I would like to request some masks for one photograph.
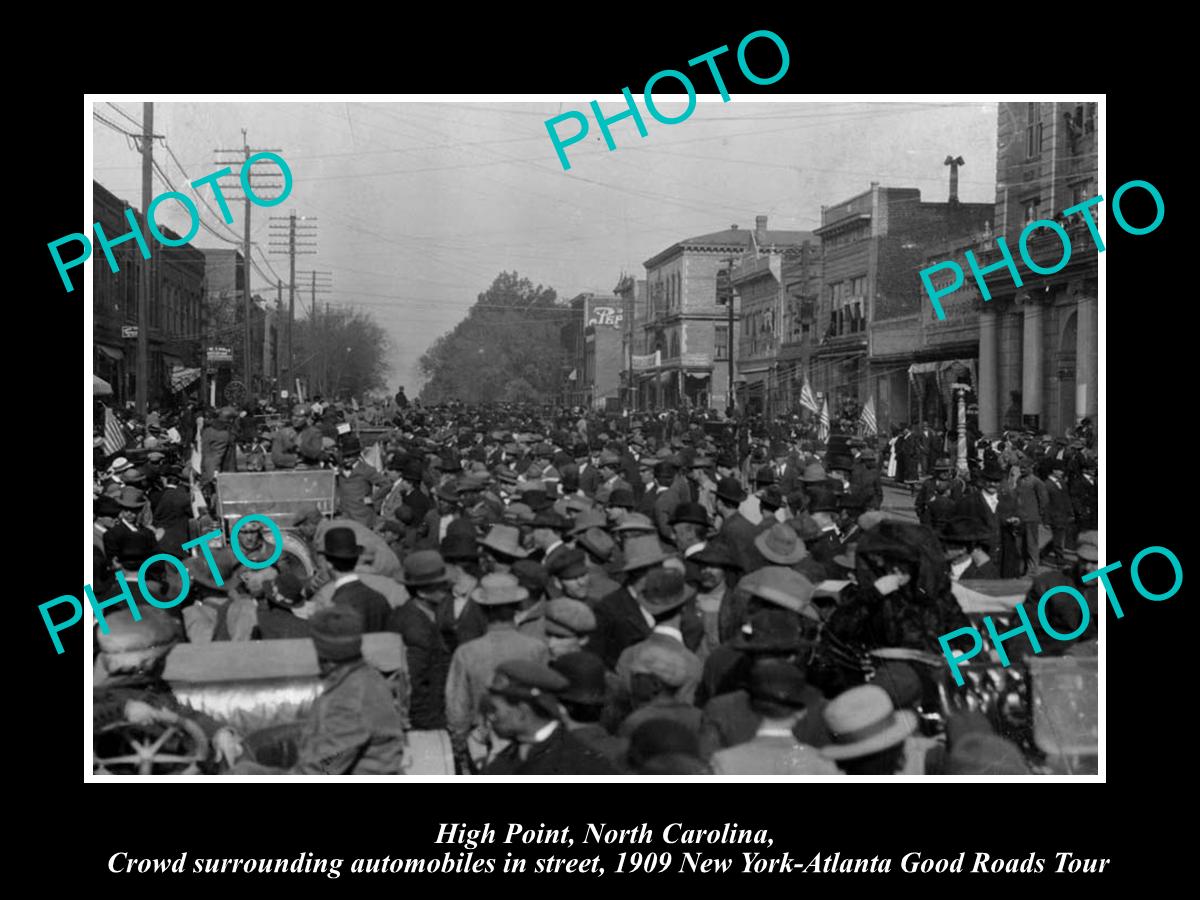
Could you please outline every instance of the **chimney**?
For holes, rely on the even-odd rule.
[[[951,204],[958,204],[958,169],[965,164],[964,160],[960,155],[959,157],[947,156],[943,164],[950,167],[949,196],[947,201]]]
[[[764,215],[758,215],[755,220],[755,231],[757,243],[761,246],[767,243],[766,237],[768,217]]]
[[[736,223],[732,224],[731,223],[730,229],[735,231],[738,230],[738,226]]]

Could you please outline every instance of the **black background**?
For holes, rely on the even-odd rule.
[[[1006,889],[1072,890],[1115,881],[1133,884],[1183,866],[1177,854],[1192,733],[1183,591],[1161,604],[1138,598],[1128,580],[1128,563],[1144,546],[1166,545],[1187,565],[1180,516],[1192,498],[1193,341],[1187,312],[1195,302],[1182,280],[1191,260],[1173,256],[1166,237],[1186,208],[1166,169],[1177,111],[1155,103],[1153,90],[1067,62],[1035,66],[1003,63],[1022,56],[1012,36],[990,37],[1001,59],[979,77],[986,55],[931,27],[871,25],[871,39],[821,29],[796,12],[706,16],[682,7],[661,24],[624,12],[609,22],[567,7],[548,15],[523,8],[490,23],[461,10],[455,27],[415,21],[407,13],[379,39],[363,39],[381,23],[336,21],[303,62],[293,63],[303,35],[269,37],[280,61],[243,60],[231,48],[236,27],[214,48],[187,27],[170,39],[183,53],[170,66],[141,62],[113,73],[89,64],[92,91],[259,91],[613,93],[628,85],[636,98],[649,75],[727,43],[720,67],[733,94],[844,91],[1107,92],[1108,177],[1104,197],[1131,178],[1151,181],[1167,202],[1166,222],[1152,234],[1135,238],[1106,222],[1107,331],[1100,362],[1108,377],[1101,469],[1107,488],[1107,559],[1126,563],[1112,578],[1127,615],[1107,618],[1107,784],[609,784],[240,784],[218,778],[206,786],[168,783],[83,785],[83,642],[78,628],[63,636],[67,652],[57,657],[35,606],[60,594],[81,594],[79,490],[88,498],[79,454],[90,460],[90,435],[83,434],[80,390],[87,380],[82,289],[65,295],[45,243],[81,228],[82,133],[91,124],[78,83],[39,86],[39,102],[21,106],[37,160],[9,176],[19,195],[8,308],[9,485],[19,497],[10,514],[9,646],[19,651],[9,677],[10,817],[22,835],[8,853],[32,872],[56,873],[66,852],[76,860],[62,877],[79,876],[89,887],[213,891],[242,886],[357,885],[460,889],[469,879],[451,876],[238,877],[170,879],[108,875],[105,861],[119,849],[138,857],[294,856],[306,850],[326,857],[440,856],[449,848],[432,845],[440,822],[573,826],[577,837],[586,821],[626,828],[646,821],[657,831],[672,821],[718,828],[725,822],[770,829],[776,847],[805,862],[817,852],[894,858],[916,849],[931,857],[978,851],[1015,858],[1063,851],[1113,860],[1104,876],[1011,876]],[[764,88],[745,83],[734,59],[740,37],[760,27],[778,32],[791,51],[791,68],[783,81]],[[604,852],[608,876],[537,876],[541,889],[620,891],[626,883],[660,888],[695,876],[612,875],[612,847]],[[795,876],[703,876],[715,890],[779,890]],[[918,889],[973,891],[999,878],[904,876],[890,876]],[[803,881],[863,891],[883,886],[883,876],[803,875]],[[1145,224],[1154,216],[1144,194],[1131,192],[1122,203],[1128,221]],[[750,67],[770,73],[776,64],[770,41],[755,41]],[[1151,590],[1170,583],[1166,561],[1151,559],[1142,576]],[[626,850],[687,849],[733,856],[745,848],[635,846]],[[503,890],[512,876],[473,877],[476,889]],[[106,36],[120,59],[135,41],[123,33]],[[705,75],[696,76],[698,91],[713,90]],[[78,58],[96,60],[98,47],[90,45]],[[660,125],[647,118],[651,142]]]

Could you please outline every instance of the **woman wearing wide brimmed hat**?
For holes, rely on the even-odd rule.
[[[862,533],[856,547],[857,582],[843,589],[841,605],[830,616],[825,628],[833,637],[868,650],[885,647],[906,647],[941,655],[938,636],[971,625],[953,593],[943,547],[929,529],[912,523],[887,520]]]

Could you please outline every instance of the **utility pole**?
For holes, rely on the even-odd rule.
[[[328,271],[316,270],[305,270],[297,272],[297,276],[305,280],[310,280],[311,301],[308,310],[308,335],[311,346],[306,348],[309,352],[307,358],[301,365],[315,359],[318,353],[323,353],[318,325],[320,316],[317,301],[318,295],[326,295],[332,291],[332,273]],[[317,391],[313,386],[312,391]]]
[[[259,189],[283,188],[281,183],[255,182],[253,171],[244,171],[244,179],[239,177],[237,189],[242,190],[244,202],[243,278],[243,314],[244,318],[243,339],[243,381],[248,397],[254,392],[251,329],[251,205],[250,193],[261,196]],[[247,130],[242,128],[243,146],[239,149],[216,149],[213,154],[241,154],[241,160],[216,160],[215,164],[222,167],[232,167],[239,164],[244,170],[252,155],[264,151],[280,153],[280,148],[251,148],[248,143]],[[234,185],[220,185],[224,190],[232,190]]]
[[[315,247],[315,243],[297,243],[297,237],[315,237],[316,225],[306,224],[318,221],[312,217],[298,216],[294,210],[286,217],[272,216],[269,226],[271,238],[282,238],[286,236],[286,242],[272,240],[269,244],[271,254],[277,255],[288,254],[290,270],[288,316],[285,331],[286,350],[283,356],[286,363],[286,376],[284,380],[289,386],[294,378],[294,332],[296,277],[296,255],[315,255],[317,251],[296,248]]]
[[[153,281],[152,271],[153,259],[142,260],[138,312],[136,355],[136,378],[135,399],[137,414],[143,417],[147,411],[148,387],[148,344],[149,314]],[[143,103],[143,126],[141,142],[142,164],[142,209],[143,233],[149,233],[147,213],[152,199],[153,155],[153,103]]]

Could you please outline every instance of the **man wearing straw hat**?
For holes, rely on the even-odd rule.
[[[483,636],[463,644],[456,649],[450,663],[445,690],[446,720],[457,763],[464,773],[474,769],[467,742],[472,732],[481,722],[480,703],[486,693],[498,665],[509,660],[521,659],[544,664],[550,659],[546,642],[521,633],[517,630],[514,619],[521,603],[528,598],[528,592],[511,573],[493,573],[483,577],[470,597],[483,611],[487,620],[488,630]]]

